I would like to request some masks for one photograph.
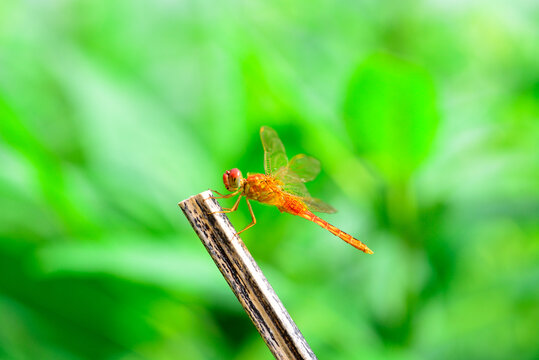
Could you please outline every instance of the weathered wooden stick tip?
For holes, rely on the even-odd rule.
[[[184,200],[178,204],[191,224],[212,258],[276,359],[317,359],[315,355],[255,261],[225,214],[215,212],[222,211],[221,205],[213,198],[213,193],[209,190]]]

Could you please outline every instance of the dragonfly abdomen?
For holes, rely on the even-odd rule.
[[[296,214],[302,217],[315,223],[351,245],[360,250],[368,254],[372,254],[373,253],[365,244],[351,236],[351,235],[344,232],[338,228],[330,224],[326,221],[320,218],[309,211],[307,211],[302,213]]]
[[[278,206],[281,211],[282,212],[286,212],[295,215],[299,215],[302,213],[307,212],[309,211],[306,205],[300,200],[297,197],[293,196],[286,195],[282,198],[280,206]]]

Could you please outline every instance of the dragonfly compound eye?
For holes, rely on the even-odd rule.
[[[229,179],[229,186],[234,190],[238,189],[240,187],[241,183],[242,175],[240,170],[236,168],[230,170]]]
[[[240,170],[236,168],[229,170],[230,174],[230,176],[234,179],[241,179],[242,175]]]
[[[223,174],[223,182],[226,188],[228,189],[229,187],[229,182],[230,170],[228,170],[224,173]]]
[[[234,191],[238,189],[241,185],[242,176],[240,170],[236,168],[224,172],[223,177],[223,182],[228,191]]]

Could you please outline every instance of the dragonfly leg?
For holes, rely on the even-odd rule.
[[[211,196],[210,198],[214,199],[225,198],[229,198],[234,196],[238,194],[240,190],[238,190],[235,192],[228,194],[224,195],[219,192],[215,190],[209,189],[213,192],[218,194],[220,196]]]
[[[236,235],[238,235],[246,230],[250,228],[256,224],[256,219],[250,203],[246,196],[246,201],[252,218],[252,222],[242,230],[236,233]]]
[[[242,197],[242,195],[240,195],[237,199],[235,203],[232,208],[224,208],[224,210],[220,211],[212,212],[208,214],[224,213],[227,213],[236,211],[238,207],[240,201]]]

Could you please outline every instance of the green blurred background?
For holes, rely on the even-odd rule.
[[[0,1],[0,359],[269,359],[273,358],[181,212],[176,202],[210,188],[222,191],[222,172],[233,167],[252,172],[263,172],[263,154],[258,132],[262,124],[277,129],[290,156],[303,152],[321,159],[323,172],[308,189],[340,211],[324,218],[364,241],[376,254],[366,256],[312,223],[255,203],[258,224],[242,236],[319,359],[539,359],[539,6],[532,1],[274,1],[40,1]],[[230,219],[240,229],[251,220],[244,203]]]

